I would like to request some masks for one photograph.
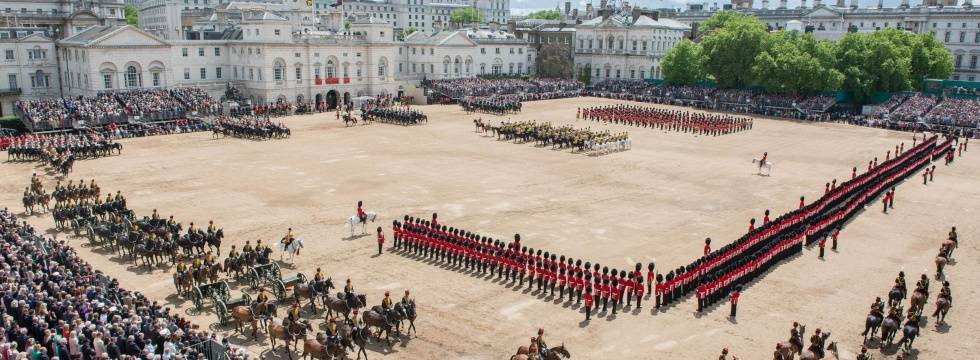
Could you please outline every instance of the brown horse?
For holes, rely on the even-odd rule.
[[[567,359],[571,358],[570,352],[565,348],[564,344],[556,347],[550,348],[547,352],[546,358],[543,360],[558,360]],[[517,354],[514,355],[509,359],[514,360],[525,360],[529,359],[529,350],[527,346],[520,346],[518,349]]]
[[[954,249],[958,247],[958,242],[957,240],[947,239],[942,244],[941,248],[945,253],[947,259],[952,259],[952,254]]]
[[[362,294],[358,294],[346,299],[344,293],[339,292],[334,296],[327,296],[324,298],[326,307],[328,308],[327,318],[331,317],[335,312],[344,316],[345,320],[348,320],[350,312],[354,309],[359,309],[366,305],[366,295]]]
[[[236,331],[240,333],[244,333],[244,323],[250,323],[252,327],[252,337],[255,338],[257,337],[258,325],[258,320],[252,316],[252,311],[246,306],[237,306],[232,309],[231,314],[236,322]]]
[[[357,354],[357,359],[360,359],[361,354],[364,354],[365,360],[368,357],[365,349],[370,337],[370,331],[366,328],[362,328],[356,329],[346,323],[338,327],[338,332],[344,340],[343,341],[344,345],[349,347],[353,350],[353,345],[358,345]]]
[[[308,356],[314,359],[324,360],[327,359],[345,359],[347,355],[343,345],[325,345],[322,340],[323,336],[322,334],[318,334],[316,339],[305,338],[303,342],[303,352],[301,356],[304,360]]]
[[[316,304],[316,298],[320,297],[322,302],[326,302],[326,297],[328,297],[330,289],[334,288],[331,277],[319,283],[311,281],[307,284],[297,284],[293,287],[294,293],[294,298],[296,302],[301,304],[303,299],[309,299],[312,310],[315,314],[317,311]]]
[[[783,359],[794,359],[795,355],[799,353],[801,359],[818,359],[812,350],[813,346],[804,351],[796,343],[789,341],[777,343],[777,351],[779,352]],[[824,341],[830,336],[830,332],[824,332],[821,336]],[[811,357],[806,357],[809,352]]]
[[[181,273],[177,273],[173,274],[175,286],[179,296],[188,292],[193,288],[194,280],[193,274],[189,269]]]
[[[936,310],[932,316],[937,317],[938,321],[937,324],[945,323],[945,317],[948,312],[951,305],[949,299],[945,297],[940,295],[937,299],[936,306]]]
[[[925,306],[928,294],[923,292],[918,291],[914,291],[910,299],[910,305],[909,314],[917,316],[921,316]]]
[[[394,324],[387,319],[379,312],[372,310],[368,310],[363,313],[362,316],[366,328],[375,327],[379,329],[376,336],[379,340],[382,332],[385,334],[385,341],[391,346],[390,334]]]
[[[307,333],[313,331],[311,324],[305,321],[291,322],[283,318],[283,324],[278,324],[274,321],[270,321],[267,328],[273,352],[275,352],[276,340],[282,340],[290,359],[291,355],[289,348],[291,342],[296,349],[296,342],[300,339],[304,339]]]
[[[937,256],[935,260],[936,268],[936,279],[941,280],[944,276],[943,272],[945,267],[948,263],[948,258],[946,253],[943,248]]]

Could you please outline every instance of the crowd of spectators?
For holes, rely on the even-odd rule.
[[[101,359],[204,360],[203,344],[217,344],[207,350],[226,351],[232,359],[248,359],[243,349],[221,345],[215,335],[199,329],[175,311],[147,298],[141,294],[120,288],[117,281],[94,269],[63,241],[44,237],[25,223],[19,225],[15,216],[5,208],[0,213],[0,256],[2,279],[0,286],[0,356],[4,359],[69,359],[76,360]]]
[[[87,125],[103,125],[111,123],[122,123],[128,121],[129,116],[139,116],[145,120],[171,120],[185,117],[190,114],[196,112],[200,115],[216,115],[221,113],[220,103],[202,90],[194,88],[178,88],[167,90],[159,89],[101,93],[94,97],[70,97],[20,101],[16,106],[24,121],[35,131],[59,129],[71,127],[75,121],[83,122]]]
[[[888,99],[877,107],[872,114],[872,118],[881,119],[892,112],[896,108],[903,103],[909,98],[909,95],[901,94],[895,94]]]
[[[980,123],[980,101],[973,99],[963,99],[947,98],[933,107],[931,111],[925,115],[925,120],[929,123],[970,127],[977,127]]]
[[[928,113],[937,102],[935,97],[919,94],[911,96],[889,113],[889,118],[894,121],[916,122],[918,118]]]
[[[437,80],[424,80],[423,85],[435,94],[455,99],[471,96],[481,96],[516,94],[575,93],[580,92],[584,85],[577,80],[557,79],[535,79],[531,80],[513,79],[496,79],[463,78],[459,79]]]

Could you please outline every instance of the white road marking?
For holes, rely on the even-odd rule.
[[[677,341],[671,340],[669,341],[663,342],[656,345],[654,347],[655,350],[662,351],[668,350],[672,348],[677,345]]]

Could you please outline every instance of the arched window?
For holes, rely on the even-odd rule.
[[[454,61],[454,73],[456,77],[459,77],[461,72],[461,63],[459,58],[456,58]]]
[[[284,66],[282,63],[278,62],[274,65],[274,80],[277,81],[282,81],[284,78]]]
[[[328,60],[326,67],[326,78],[333,78],[335,77],[336,69],[334,62],[332,60]]]
[[[138,87],[138,73],[135,66],[129,65],[126,70],[126,86],[130,88],[134,88]]]
[[[384,80],[387,69],[386,71],[387,66],[387,61],[384,59],[382,59],[378,66],[378,77]]]

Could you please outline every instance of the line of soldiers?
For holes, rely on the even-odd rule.
[[[88,185],[85,184],[84,180],[79,179],[76,186],[73,180],[69,180],[66,185],[62,185],[59,179],[54,188],[52,195],[56,203],[79,204],[83,200],[87,200],[94,201],[98,199],[101,194],[101,190],[93,178]],[[38,180],[36,174],[32,178],[32,184]],[[43,192],[43,185],[40,185],[42,190]]]
[[[482,112],[501,115],[521,112],[522,104],[519,98],[507,96],[490,96],[492,97],[474,98],[465,98],[459,102],[464,111],[468,113],[477,112]]]
[[[578,109],[576,118],[594,121],[611,122],[611,123],[696,134],[718,136],[752,129],[753,119],[746,117],[741,117],[724,114],[723,115],[648,107],[620,104]]]
[[[73,220],[89,218],[93,216],[105,217],[113,214],[120,215],[131,215],[132,211],[128,209],[125,197],[121,195],[120,190],[114,195],[108,192],[104,201],[99,197],[93,197],[91,201],[87,199],[82,199],[75,204],[66,203],[56,203],[51,212],[56,224],[60,227]]]
[[[427,124],[427,116],[422,112],[418,110],[412,110],[407,108],[401,109],[394,107],[383,108],[381,107],[375,107],[363,112],[362,116],[364,119],[403,125],[416,125],[426,121]]]
[[[94,133],[45,135],[28,135],[14,140],[8,147],[8,159],[19,161],[29,160],[34,161],[44,161],[49,162],[59,158],[59,155],[68,155],[89,158],[110,156],[112,150],[122,151],[120,145],[98,135]]]
[[[598,311],[601,305],[603,312],[611,306],[614,315],[620,306],[630,306],[635,296],[638,309],[645,293],[649,293],[654,276],[654,263],[649,263],[646,276],[648,285],[644,288],[644,276],[641,263],[637,263],[633,270],[611,268],[594,263],[520,245],[520,234],[515,234],[514,241],[509,243],[467,231],[438,224],[437,217],[434,213],[431,221],[407,216],[401,221],[393,221],[393,227],[395,248],[414,255],[435,259],[465,269],[505,279],[522,287],[526,280],[529,289],[536,289],[540,292],[549,292],[553,296],[557,288],[559,298],[578,304],[585,300],[587,320],[593,310]]]

